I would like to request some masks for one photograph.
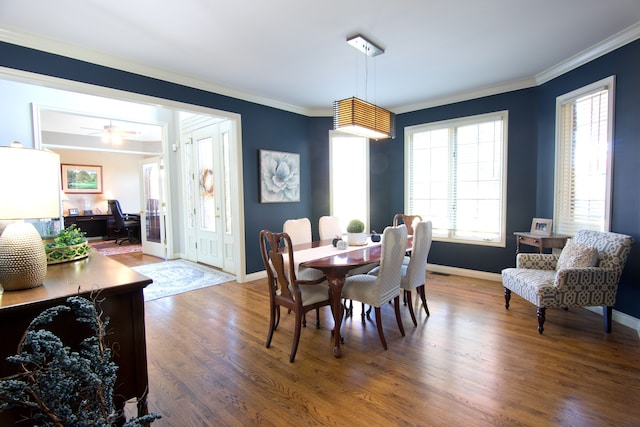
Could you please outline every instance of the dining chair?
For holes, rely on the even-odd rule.
[[[286,307],[289,311],[295,313],[295,329],[289,361],[294,363],[302,326],[306,326],[304,319],[305,314],[309,311],[316,309],[316,327],[320,328],[319,313],[319,308],[331,304],[329,296],[329,286],[324,276],[315,280],[299,280],[296,276],[291,237],[286,233],[277,233],[262,229],[260,233],[260,246],[261,254],[267,273],[267,281],[269,290],[270,306],[270,314],[269,329],[265,347],[269,349],[273,335],[279,324],[280,318],[280,307]]]
[[[342,236],[342,230],[339,217],[335,216],[323,216],[319,218],[319,236],[320,240],[327,240]]]
[[[283,233],[287,233],[289,236],[293,245],[295,245],[312,242],[312,237],[311,224],[309,218],[301,218],[299,219],[290,219],[285,221],[283,225]]]
[[[417,221],[422,221],[422,217],[419,215],[414,215],[396,214],[393,219],[393,226],[396,227],[401,224],[405,224],[407,228],[408,235],[414,235],[414,223]]]
[[[427,260],[432,241],[432,225],[431,221],[420,221],[414,224],[415,234],[413,235],[412,248],[412,254],[408,264],[403,264],[401,272],[401,287],[404,292],[404,297],[405,305],[408,305],[409,310],[414,326],[418,326],[413,308],[411,291],[415,288],[420,296],[427,316],[430,316],[425,294],[426,270]]]
[[[343,287],[342,296],[347,299],[359,301],[375,308],[376,323],[379,337],[384,349],[388,350],[382,327],[381,306],[393,300],[396,318],[401,334],[405,335],[399,308],[399,302],[402,263],[407,243],[407,234],[406,227],[386,227],[383,233],[381,260],[377,275],[363,274],[348,276]]]

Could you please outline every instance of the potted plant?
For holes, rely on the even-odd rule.
[[[367,241],[367,234],[364,233],[364,224],[361,220],[357,219],[352,219],[347,226],[348,240],[349,245],[354,246],[359,246],[366,245]]]
[[[75,223],[69,227],[61,231],[51,242],[45,243],[45,250],[47,258],[47,264],[54,264],[82,259],[87,257],[91,251],[86,238],[86,233],[81,231]]]

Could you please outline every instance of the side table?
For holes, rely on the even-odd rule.
[[[566,245],[566,241],[572,236],[556,234],[554,233],[548,236],[538,234],[529,232],[514,232],[517,242],[517,249],[516,253],[520,253],[520,246],[521,244],[539,248],[538,249],[539,253],[543,253],[544,249],[558,248],[561,249]]]

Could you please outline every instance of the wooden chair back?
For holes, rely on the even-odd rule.
[[[408,235],[414,235],[414,226],[416,221],[422,221],[422,217],[419,215],[414,215],[396,214],[393,219],[393,226],[396,227],[401,224],[405,224],[407,228]]]

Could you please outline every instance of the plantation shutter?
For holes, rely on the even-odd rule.
[[[504,153],[506,146],[505,128],[506,112],[487,114],[408,128],[406,132],[407,142],[406,180],[407,184],[407,214],[417,214],[432,221],[434,239],[464,242],[484,242],[488,244],[504,244]]]
[[[563,234],[574,235],[579,229],[587,229],[604,231],[608,229],[608,202],[610,167],[609,91],[609,87],[601,87],[589,94],[569,99],[561,103],[559,112],[560,124],[558,156],[556,166],[555,232]]]

